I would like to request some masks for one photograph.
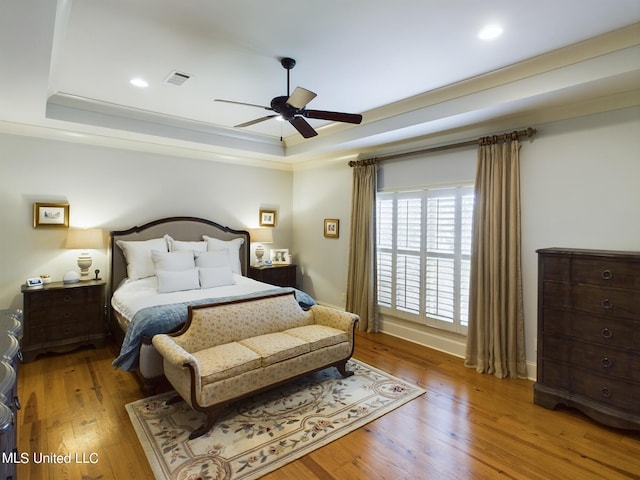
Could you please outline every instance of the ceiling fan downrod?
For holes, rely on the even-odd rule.
[[[287,57],[283,57],[281,60],[281,64],[287,71],[287,97],[291,96],[290,95],[290,70],[296,65],[296,61],[294,59]]]

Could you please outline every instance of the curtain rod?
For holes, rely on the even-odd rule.
[[[390,155],[381,157],[377,157],[349,162],[350,167],[369,165],[375,163],[423,154],[437,152],[457,148],[475,145],[484,145],[509,140],[514,140],[524,136],[531,137],[537,133],[537,130],[529,126],[527,129],[499,135],[493,135],[487,136],[474,140],[449,144],[413,151]]]

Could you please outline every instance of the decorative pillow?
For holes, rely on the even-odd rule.
[[[195,266],[194,253],[190,251],[163,252],[154,250],[151,253],[152,260],[156,271],[162,270],[163,271],[181,271],[196,267]]]
[[[115,242],[122,250],[127,263],[127,277],[132,280],[149,277],[155,275],[155,268],[151,256],[151,250],[164,251],[168,251],[167,244],[164,238],[158,238],[142,241],[129,241],[119,240]]]
[[[243,237],[227,241],[225,241],[209,237],[205,235],[203,238],[208,244],[208,251],[217,251],[226,249],[229,259],[229,264],[233,272],[241,275],[242,271],[240,259],[240,248],[244,241]]]
[[[222,250],[203,252],[195,252],[195,266],[208,268],[209,267],[219,267],[226,266],[231,267],[228,253],[226,249]]]
[[[199,268],[199,276],[201,288],[210,288],[227,285],[231,285],[235,283],[232,270],[227,264],[226,266],[214,267]]]
[[[167,242],[168,246],[170,252],[176,251],[180,251],[207,252],[207,241],[181,241],[173,239],[170,235],[165,235],[164,237]]]
[[[199,289],[200,287],[198,269],[194,267],[190,269],[181,271],[167,271],[159,270],[155,272],[158,280],[158,289],[159,293],[167,293],[179,291]]]

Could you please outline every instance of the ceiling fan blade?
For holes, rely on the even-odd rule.
[[[260,105],[248,103],[219,99],[214,99],[214,101],[235,104],[239,105],[250,106],[260,108],[268,110],[274,110],[270,107]]]
[[[289,120],[289,121],[304,138],[309,138],[317,135],[317,133],[309,123],[301,117],[297,116]]]
[[[301,87],[297,87],[288,99],[286,103],[291,106],[297,109],[301,109],[317,96],[317,94]]]
[[[362,120],[362,115],[358,114],[354,114],[337,112],[316,110],[304,110],[299,113],[307,118],[309,118],[325,120],[341,122],[357,124],[360,124]]]
[[[249,126],[280,116],[276,114],[273,115],[270,115],[256,119],[243,123],[234,126],[234,128],[240,128]]]

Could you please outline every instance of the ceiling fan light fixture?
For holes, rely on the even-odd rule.
[[[290,93],[290,71],[296,64],[294,59],[286,57],[281,59],[281,63],[287,72],[287,95],[276,96],[270,101],[270,106],[265,106],[216,98],[215,101],[256,107],[274,112],[275,113],[236,125],[235,128],[244,128],[274,118],[281,121],[287,121],[305,138],[310,138],[319,135],[314,129],[304,118],[308,118],[356,124],[360,124],[362,120],[362,115],[338,112],[318,110],[307,110],[306,105],[316,97],[316,93],[301,87],[296,87],[293,93]]]

